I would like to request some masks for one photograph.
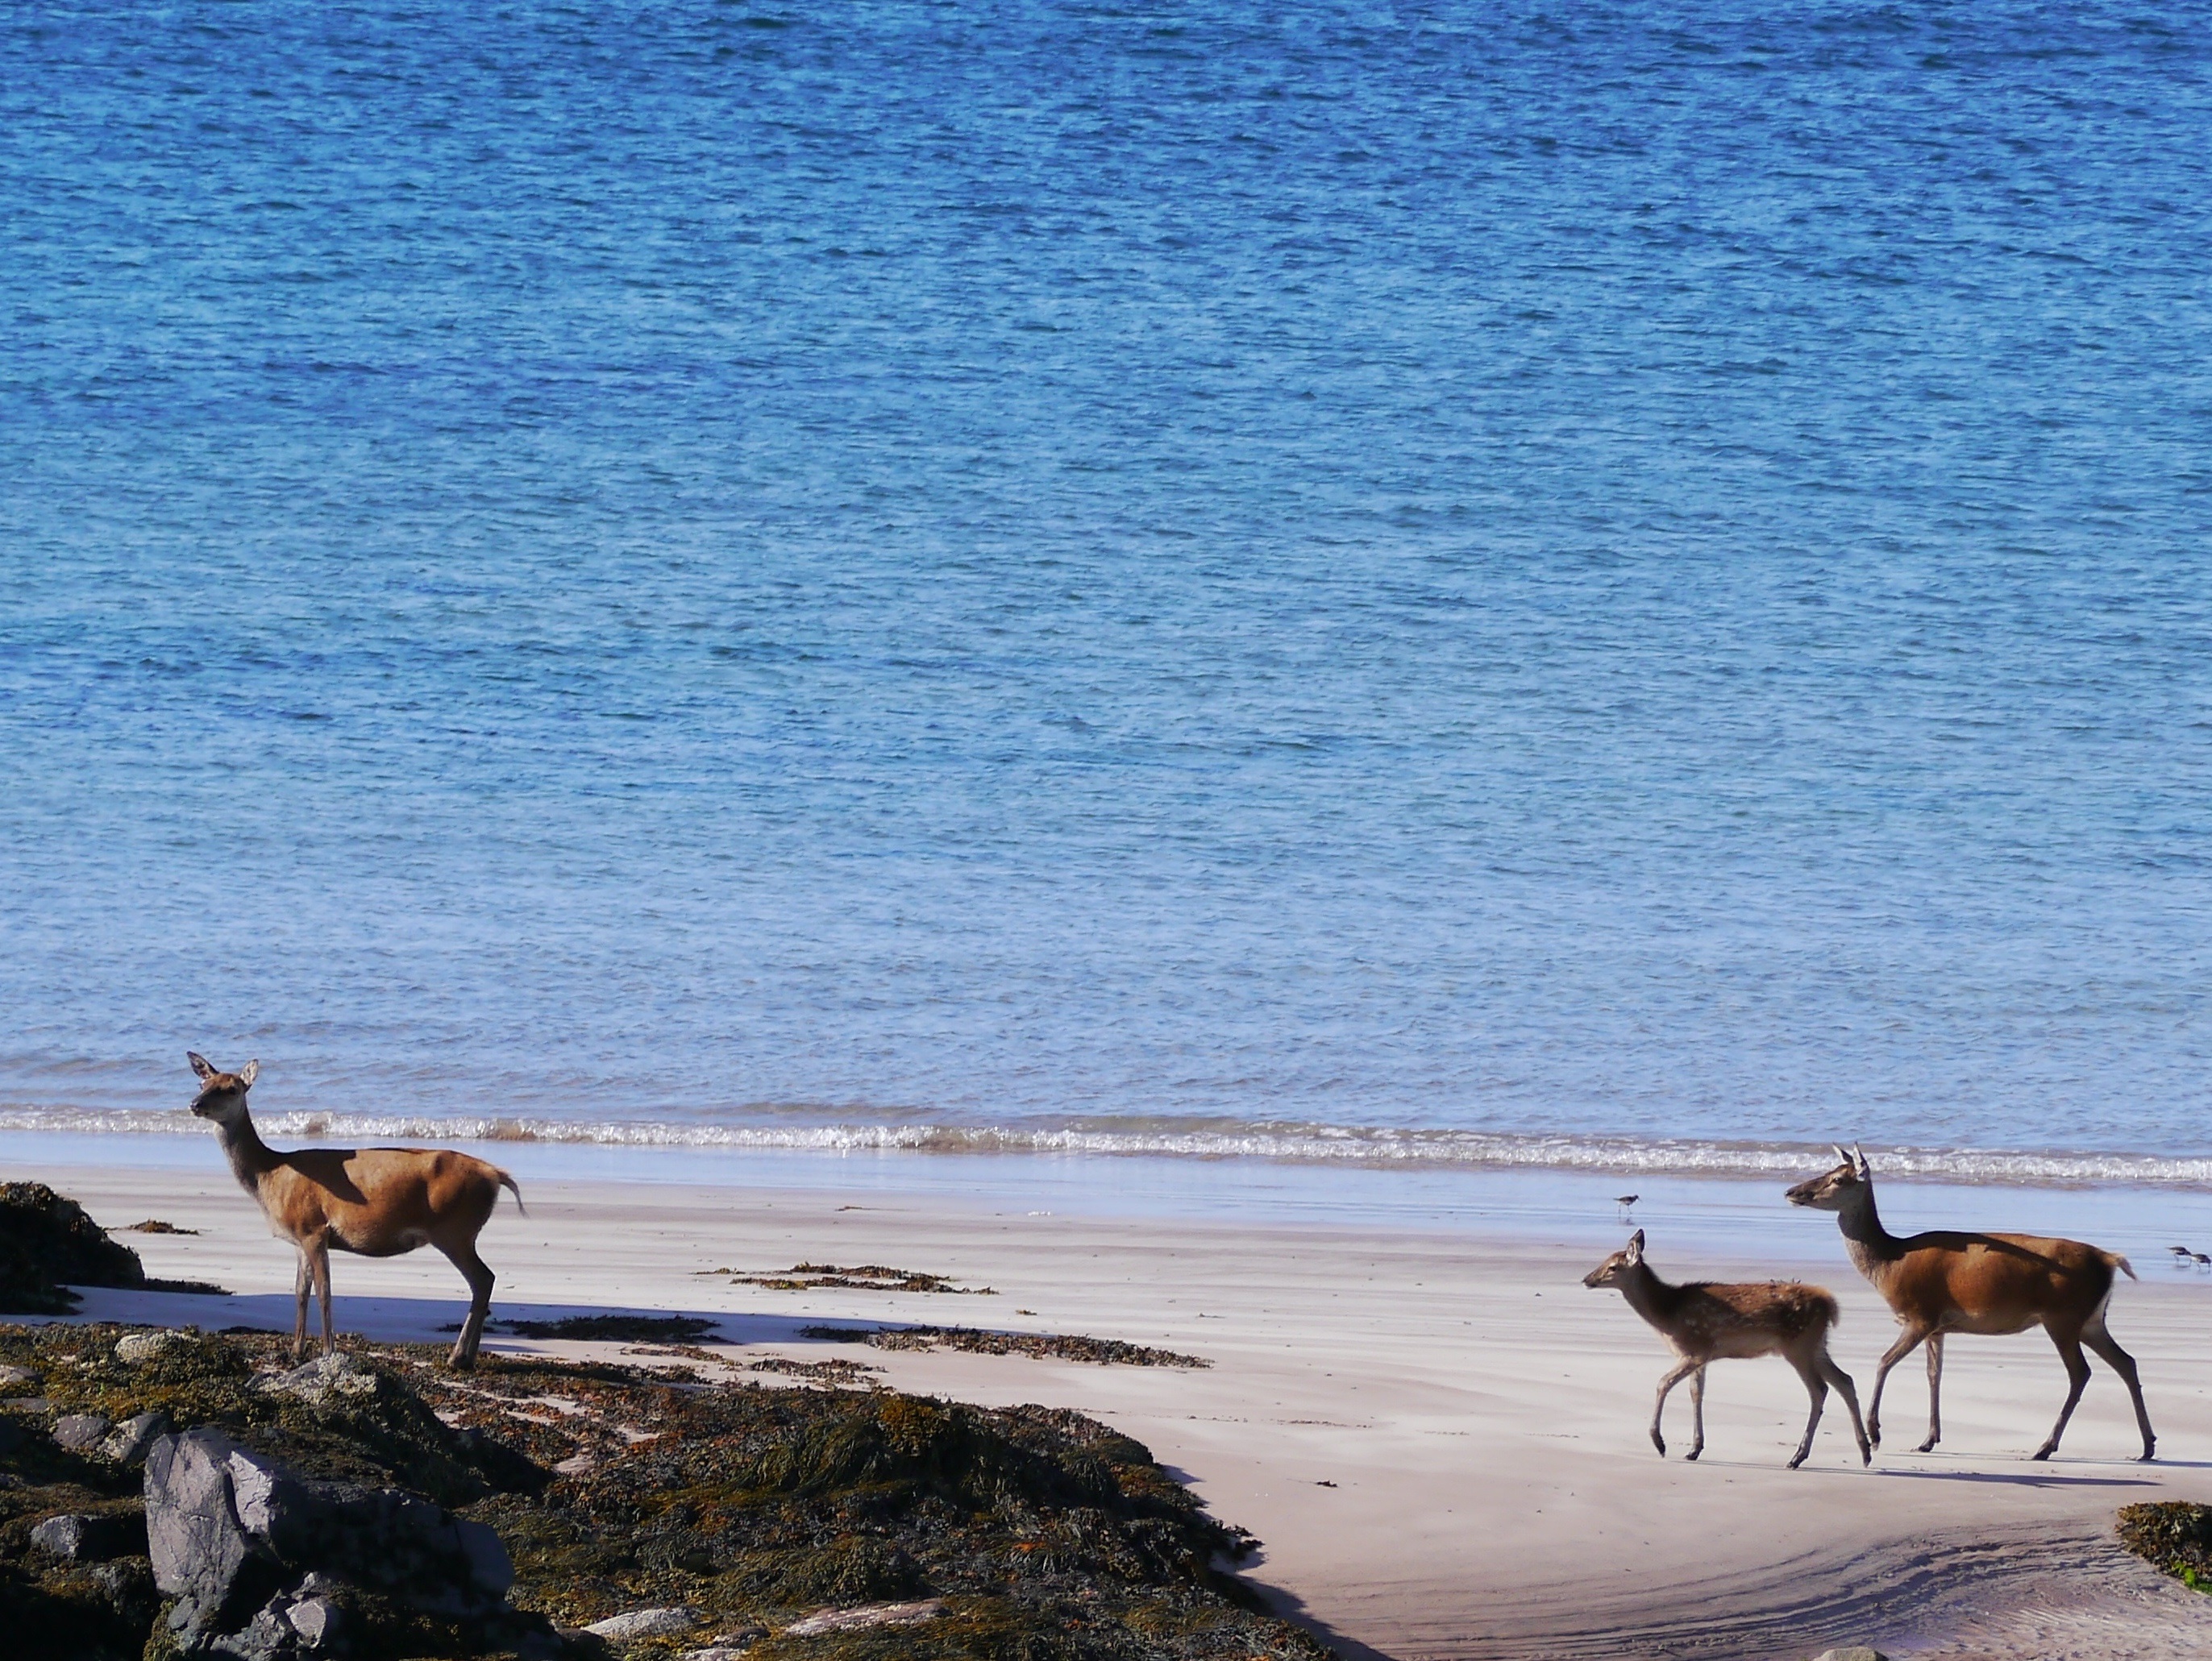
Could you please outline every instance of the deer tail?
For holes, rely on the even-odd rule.
[[[497,1184],[513,1193],[515,1198],[518,1210],[526,1216],[526,1209],[524,1206],[519,1185],[511,1175],[503,1171],[498,1171],[496,1174]]]
[[[2106,1252],[2104,1255],[2109,1265],[2126,1274],[2130,1279],[2140,1279],[2125,1256]]]

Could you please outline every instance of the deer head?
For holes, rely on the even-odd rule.
[[[1602,1288],[1615,1285],[1631,1270],[1641,1264],[1645,1239],[1644,1230],[1638,1229],[1623,1249],[1613,1253],[1585,1277],[1583,1283],[1588,1288]]]
[[[1800,1183],[1786,1191],[1785,1197],[1793,1206],[1839,1212],[1858,1197],[1861,1190],[1871,1192],[1871,1169],[1864,1155],[1856,1146],[1848,1152],[1839,1145],[1833,1146],[1840,1162],[1835,1168],[1821,1175]]]
[[[187,1059],[203,1087],[189,1107],[191,1113],[227,1126],[235,1124],[246,1114],[246,1095],[258,1075],[258,1060],[250,1060],[238,1074],[223,1073],[196,1052],[188,1052]]]

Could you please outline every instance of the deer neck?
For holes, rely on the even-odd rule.
[[[1630,1306],[1651,1326],[1664,1328],[1678,1301],[1680,1288],[1662,1281],[1647,1264],[1639,1262],[1627,1270],[1617,1282]]]
[[[246,1191],[258,1200],[260,1179],[276,1166],[277,1157],[259,1137],[248,1113],[241,1112],[235,1123],[218,1126],[222,1143],[236,1179]]]
[[[1875,1280],[1903,1255],[1900,1242],[1887,1230],[1881,1221],[1870,1183],[1861,1185],[1838,1213],[1839,1228],[1855,1266],[1869,1279]]]

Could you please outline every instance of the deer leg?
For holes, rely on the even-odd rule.
[[[334,1352],[332,1297],[327,1245],[319,1240],[313,1247],[309,1260],[314,1287],[319,1300],[323,1341],[323,1353],[326,1357]],[[301,1320],[304,1326],[304,1297],[302,1300]]]
[[[1798,1468],[1808,1456],[1823,1412],[1829,1385],[1816,1363],[1811,1361],[1800,1361],[1792,1355],[1791,1361],[1808,1391],[1810,1403],[1808,1417],[1801,1442],[1785,1467],[1791,1470]]]
[[[1871,1446],[1878,1448],[1881,1443],[1881,1406],[1883,1387],[1893,1367],[1929,1336],[1929,1329],[1908,1327],[1880,1360],[1866,1417],[1866,1426]]]
[[[295,1324],[293,1360],[295,1367],[305,1361],[307,1312],[312,1274],[307,1246],[301,1246],[299,1253],[295,1280]]]
[[[1871,1465],[1871,1447],[1852,1379],[1823,1349],[1815,1363],[1824,1378],[1837,1389],[1844,1400],[1850,1415],[1854,1434],[1864,1465]]]
[[[2083,1332],[2082,1342],[2114,1369],[2129,1389],[2143,1442],[2142,1461],[2151,1461],[2154,1458],[2155,1440],[2142,1396],[2137,1368],[2133,1358],[2113,1341],[2100,1318]]]
[[[1707,1369],[1702,1363],[1691,1376],[1690,1384],[1693,1415],[1693,1442],[1685,1457],[1686,1461],[1694,1461],[1699,1457],[1705,1444],[1705,1433],[1703,1421],[1703,1405]]]
[[[2050,1435],[2031,1458],[2038,1461],[2047,1460],[2056,1451],[2065,1428],[2090,1378],[2090,1368],[2081,1352],[2080,1340],[2072,1334],[2052,1332],[2051,1337],[2069,1377],[2069,1391]]]
[[[452,1248],[440,1247],[468,1282],[472,1297],[470,1308],[448,1361],[449,1368],[465,1371],[474,1366],[490,1305],[490,1297],[496,1279],[494,1272],[477,1256],[472,1240]]]
[[[1667,1450],[1661,1428],[1661,1422],[1666,1399],[1674,1385],[1686,1377],[1701,1371],[1701,1362],[1686,1359],[1668,1373],[1660,1381],[1650,1434],[1654,1446],[1663,1458]]]
[[[1940,1385],[1942,1367],[1944,1336],[1939,1331],[1931,1334],[1927,1340],[1926,1352],[1929,1392],[1929,1422],[1927,1437],[1916,1451],[1923,1453],[1931,1451],[1940,1440]]]

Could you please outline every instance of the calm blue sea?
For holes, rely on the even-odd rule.
[[[185,1047],[264,1067],[256,1101],[280,1124],[608,1139],[1036,1147],[1762,1170],[1839,1136],[1954,1177],[2212,1175],[2212,45],[2199,9],[2168,3],[1277,5],[801,3],[27,4],[0,27],[0,1127],[185,1125]]]

